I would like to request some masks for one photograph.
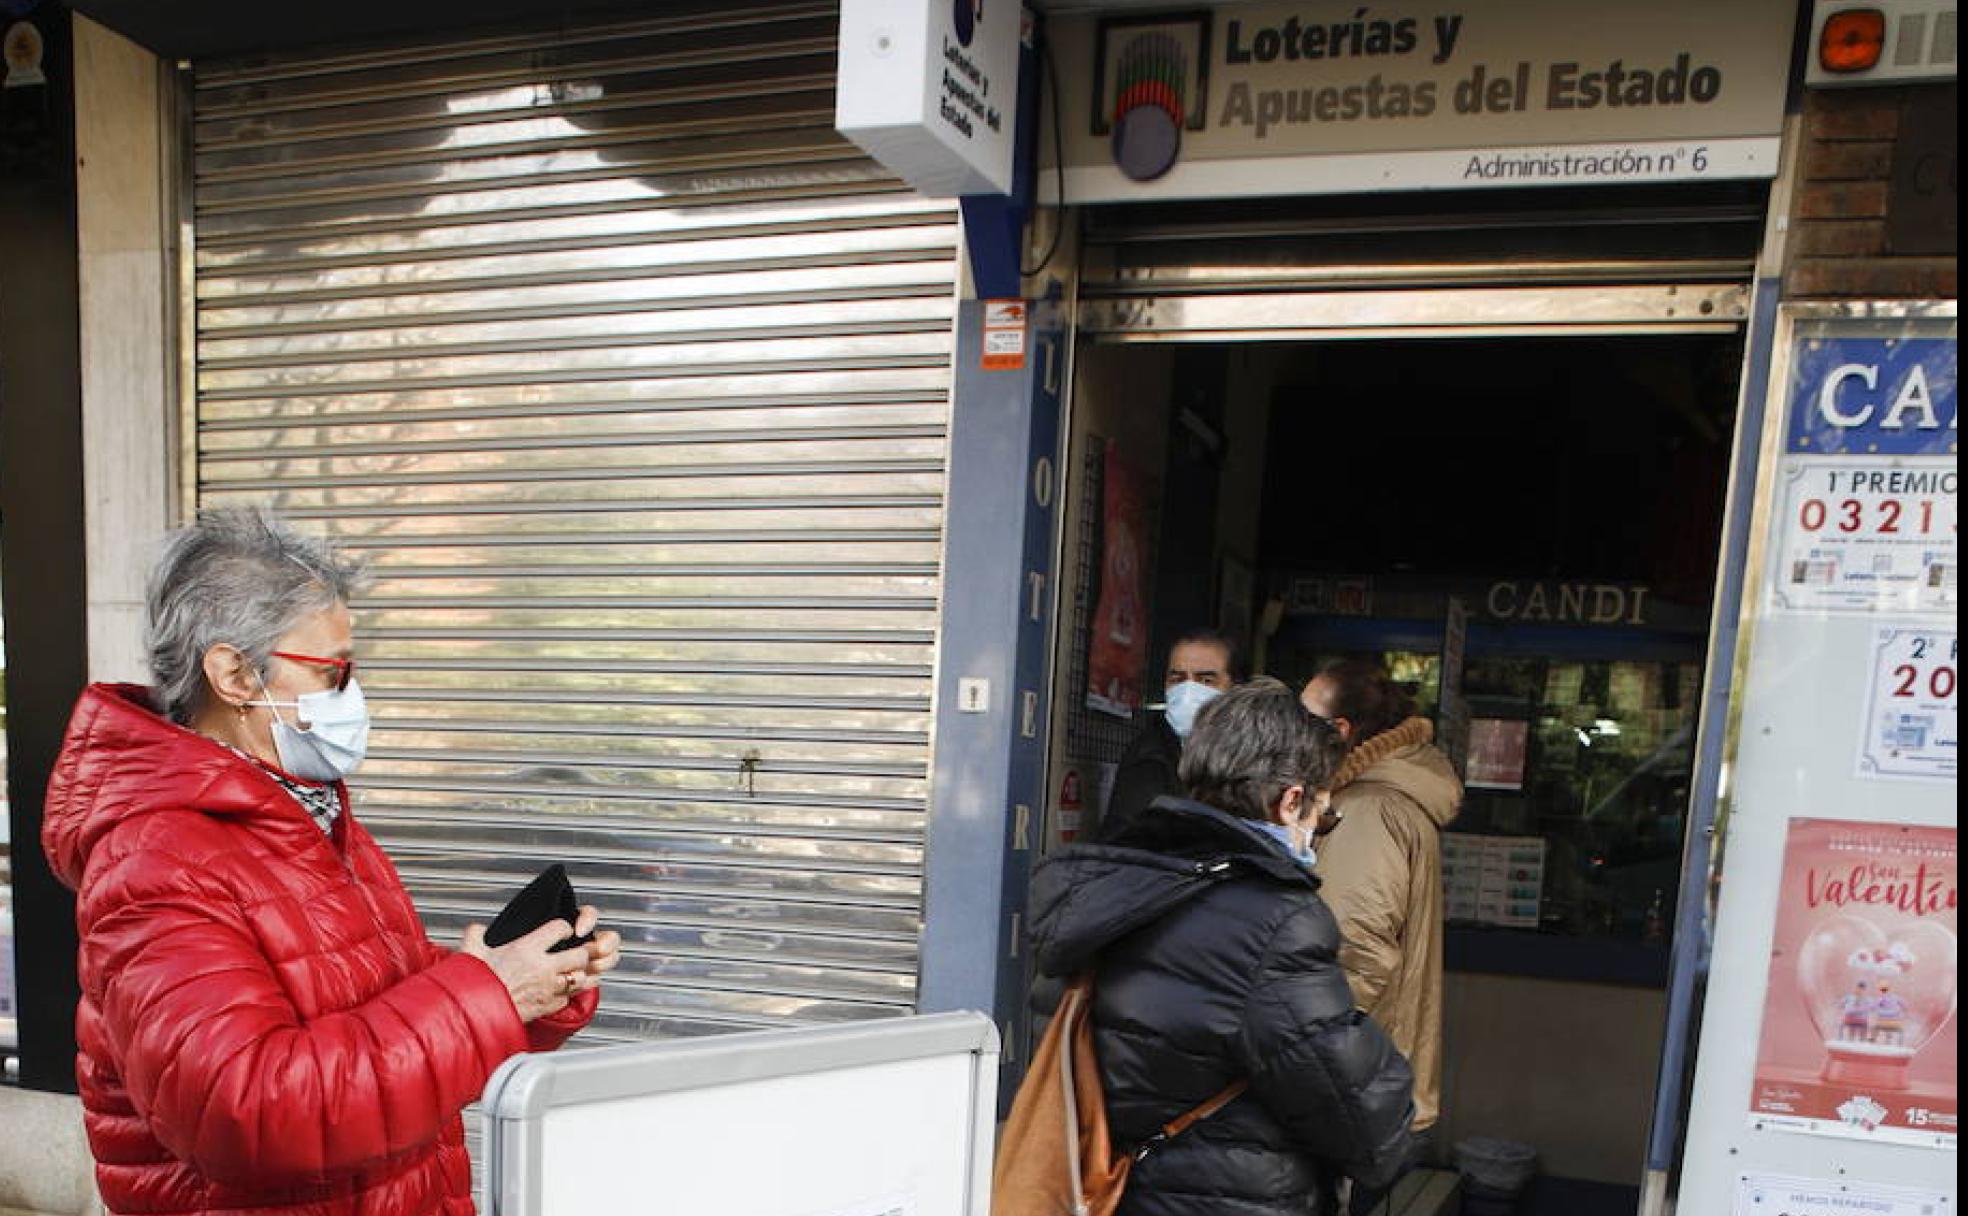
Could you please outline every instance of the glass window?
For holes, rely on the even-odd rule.
[[[1512,860],[1504,907],[1478,904],[1475,878],[1466,899],[1449,898],[1451,923],[1532,928],[1551,934],[1664,942],[1670,935],[1693,765],[1701,667],[1694,657],[1660,660],[1596,660],[1470,653],[1462,682],[1470,719],[1466,800],[1448,842],[1449,869],[1480,863],[1484,841],[1543,841],[1542,863]],[[1442,658],[1437,652],[1401,649],[1368,652],[1414,693],[1421,715],[1436,717]],[[1317,648],[1294,651],[1278,666],[1299,680],[1344,653]]]
[[[1693,763],[1700,666],[1692,661],[1564,661],[1534,658],[1472,659],[1464,672],[1472,722],[1510,723],[1521,754],[1520,781],[1487,780],[1481,765],[1473,770],[1464,810],[1454,829],[1461,833],[1542,837],[1546,846],[1537,922],[1546,932],[1665,941],[1673,908]]]

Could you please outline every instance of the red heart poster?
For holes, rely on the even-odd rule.
[[[1092,709],[1127,718],[1141,705],[1140,679],[1145,667],[1148,624],[1143,591],[1144,526],[1142,500],[1136,473],[1114,444],[1107,445],[1103,474],[1103,530],[1099,588],[1089,647],[1087,702]]]
[[[1957,1135],[1956,956],[1957,865],[1955,828],[1798,819],[1790,825],[1752,1100],[1752,1123],[1769,1128],[1954,1150]]]

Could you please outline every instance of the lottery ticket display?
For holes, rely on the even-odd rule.
[[[1546,842],[1542,837],[1509,837],[1443,833],[1443,872],[1447,920],[1505,927],[1536,929],[1539,924]]]

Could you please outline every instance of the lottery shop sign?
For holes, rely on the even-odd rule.
[[[1946,336],[1903,333],[1859,336],[1820,331],[1798,336],[1792,356],[1778,533],[1780,546],[1772,583],[1772,607],[1779,611],[1945,615],[1958,605],[1956,343],[1951,332]]]
[[[1522,0],[1365,6],[1350,0],[1243,0],[1190,6],[1101,5],[1105,11],[1053,13],[1046,28],[1061,87],[1047,101],[1056,108],[1065,192],[1082,202],[1764,178],[1775,174],[1797,5],[1780,0],[1649,0]]]
[[[1787,450],[1791,454],[1954,456],[1958,439],[1956,340],[1952,337],[1911,336],[1845,337],[1814,335],[1799,339],[1792,362]]]

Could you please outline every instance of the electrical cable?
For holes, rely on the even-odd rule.
[[[1051,263],[1059,248],[1065,220],[1063,129],[1054,56],[1050,52],[1049,38],[1041,38],[1038,50],[1044,74],[1044,82],[1049,96],[1054,140],[1055,180],[1055,219],[1045,252],[1036,266],[1030,268],[1020,267],[1021,277],[1032,277],[1044,271]]]

